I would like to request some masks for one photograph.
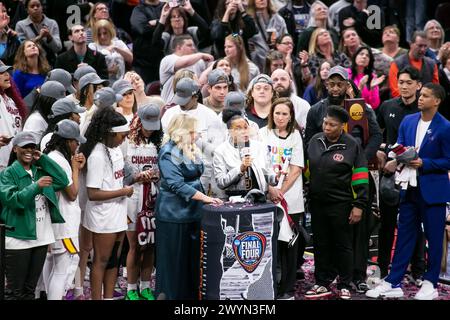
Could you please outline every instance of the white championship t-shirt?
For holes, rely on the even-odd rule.
[[[105,191],[111,191],[123,189],[124,165],[123,155],[119,147],[113,148],[109,148],[100,143],[97,143],[87,161],[87,166],[86,187],[91,188],[96,188]],[[83,226],[90,231],[97,233],[113,233],[127,230],[127,208],[126,197],[120,197],[108,200],[98,201],[87,200],[83,222]],[[109,150],[109,158],[106,150]]]
[[[32,248],[50,244],[56,241],[55,240],[54,233],[52,227],[51,219],[46,197],[42,194],[38,194],[35,198],[36,214],[36,240],[24,240],[11,237],[5,237],[5,249],[10,250],[19,250]],[[30,169],[26,171],[32,176],[32,172]]]
[[[12,137],[22,130],[22,119],[19,113],[19,111],[12,99],[5,95],[0,95],[0,133],[8,137]],[[6,168],[9,160],[12,149],[12,144],[11,142],[6,146],[0,147],[0,171]]]
[[[65,221],[65,223],[52,224],[55,235],[56,240],[68,238],[78,237],[78,233],[79,229],[81,212],[78,200],[78,196],[75,201],[70,201],[61,191],[57,193],[59,204],[59,210]],[[68,161],[64,158],[63,154],[56,150],[49,153],[48,156],[53,160],[63,169],[66,174],[69,181],[69,186],[73,185],[72,174],[72,170],[71,166]]]
[[[304,168],[304,162],[303,143],[299,132],[296,130],[285,139],[277,137],[272,130],[268,130],[267,126],[262,128],[261,128],[259,133],[262,143],[267,146],[267,149],[274,172],[277,173],[282,170],[284,162],[290,157],[290,165],[295,165]],[[292,186],[285,194],[285,199],[288,205],[289,214],[304,212],[303,186],[302,183],[302,173],[300,175]]]

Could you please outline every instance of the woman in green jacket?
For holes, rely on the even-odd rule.
[[[11,161],[14,157],[18,158],[0,174],[0,200],[3,207],[0,217],[0,221],[15,228],[12,232],[7,230],[5,242],[6,282],[5,298],[11,300],[33,300],[35,288],[44,264],[48,245],[55,241],[51,223],[65,223],[59,211],[57,198],[55,192],[64,189],[68,184],[67,176],[57,164],[46,155],[37,150],[38,141],[32,132],[20,132],[13,139],[13,151]]]

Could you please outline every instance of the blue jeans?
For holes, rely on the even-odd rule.
[[[426,8],[427,0],[414,0],[410,1],[405,1],[406,9],[406,39],[409,43],[414,32],[414,31],[419,30],[423,30],[425,24],[427,20],[426,12]]]

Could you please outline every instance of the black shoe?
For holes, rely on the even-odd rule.
[[[364,293],[369,290],[369,288],[366,282],[362,281],[358,281],[355,285],[355,291],[358,293]]]

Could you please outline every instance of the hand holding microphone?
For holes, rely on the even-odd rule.
[[[250,142],[246,141],[244,146],[245,147],[241,148],[240,153],[242,161],[241,165],[240,170],[242,173],[248,173],[248,176],[250,176],[249,173],[249,169],[251,166],[253,160],[251,157],[249,143]]]

